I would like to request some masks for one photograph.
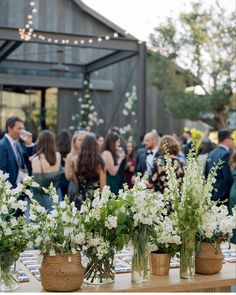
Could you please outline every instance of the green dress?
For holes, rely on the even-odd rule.
[[[232,209],[236,204],[236,168],[234,168],[233,170],[232,168],[233,183],[230,191],[229,204],[229,213],[232,214]],[[234,229],[233,232],[233,237],[232,237],[230,242],[236,244],[236,229]]]
[[[55,172],[45,173],[33,173],[34,181],[38,183],[41,187],[33,187],[31,190],[33,194],[33,199],[37,200],[41,206],[43,206],[47,211],[51,211],[52,209],[53,202],[51,197],[43,191],[42,187],[48,188],[52,182],[54,187],[57,187],[59,182],[60,177],[63,173],[63,169],[59,169],[59,170]]]
[[[111,192],[112,192],[116,195],[118,195],[119,190],[123,188],[123,184],[125,180],[124,170],[125,162],[124,160],[121,164],[117,173],[115,176],[110,175],[108,171],[106,173],[106,182],[107,184],[110,188]]]

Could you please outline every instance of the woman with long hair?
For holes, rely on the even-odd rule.
[[[37,200],[37,201],[49,211],[52,209],[52,199],[43,191],[42,187],[48,187],[52,182],[55,187],[58,187],[58,182],[60,177],[63,172],[60,168],[61,160],[60,153],[56,151],[55,134],[48,130],[42,130],[39,135],[36,146],[36,153],[32,159],[32,173],[36,182],[40,184],[40,188],[33,188],[33,198]]]
[[[154,161],[153,166],[149,175],[148,180],[148,185],[147,183],[148,188],[154,188],[154,190],[163,193],[165,189],[168,185],[167,175],[166,162],[164,155],[166,154],[171,159],[172,165],[174,165],[176,175],[178,179],[180,187],[182,185],[182,181],[184,176],[184,165],[181,161],[177,156],[180,150],[180,145],[174,137],[169,135],[164,135],[161,139],[158,151],[159,155]]]
[[[76,165],[80,152],[81,146],[84,138],[88,133],[88,131],[84,130],[80,130],[78,131],[77,131],[73,134],[71,142],[71,149],[69,154],[67,155],[65,163],[65,174],[67,179],[69,180],[73,180],[74,176],[75,165]]]
[[[83,140],[81,147],[80,153],[76,164],[74,173],[77,178],[73,180],[78,183],[78,191],[76,195],[72,197],[70,195],[70,200],[75,202],[76,208],[80,209],[82,203],[87,197],[92,201],[94,197],[94,190],[98,189],[98,187],[101,191],[106,183],[106,179],[103,160],[101,156],[97,141],[95,136],[91,134],[87,134]]]
[[[105,164],[106,176],[106,181],[112,192],[117,195],[119,191],[119,189],[122,189],[124,181],[124,174],[125,158],[126,156],[124,150],[120,145],[120,140],[119,135],[115,132],[109,132],[106,137],[105,139],[104,146],[104,150],[102,154],[102,158],[103,158]]]

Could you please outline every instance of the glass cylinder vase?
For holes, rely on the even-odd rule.
[[[19,288],[18,272],[17,265],[17,261],[13,256],[11,253],[1,253],[0,258],[0,291],[3,292],[13,291]]]
[[[135,232],[132,238],[133,253],[132,260],[132,281],[138,283],[146,282],[148,278],[148,254],[147,245],[148,239],[146,226],[144,224],[140,230],[136,232]]]
[[[115,275],[114,258],[114,252],[112,251],[113,252],[99,260],[96,254],[90,255],[87,254],[88,263],[85,269],[84,279],[84,283],[94,285],[99,285],[110,284],[114,282]]]
[[[194,278],[195,272],[195,231],[191,230],[189,230],[182,233],[181,238],[182,243],[181,247],[180,256],[180,278],[186,279],[190,279]]]

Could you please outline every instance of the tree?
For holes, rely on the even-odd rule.
[[[191,12],[180,13],[176,22],[172,18],[168,18],[165,23],[155,28],[155,33],[150,35],[150,41],[157,51],[152,56],[154,67],[152,75],[152,83],[157,86],[161,92],[168,110],[177,118],[186,118],[192,120],[200,120],[210,125],[215,129],[226,127],[226,123],[229,112],[229,103],[235,87],[236,79],[236,57],[235,42],[236,38],[235,15],[233,11],[229,16],[216,0],[214,5],[208,9],[203,7],[202,2],[191,2]]]

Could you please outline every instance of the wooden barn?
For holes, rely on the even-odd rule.
[[[158,90],[150,84],[151,64],[148,57],[148,51],[145,43],[141,42],[118,26],[102,16],[79,0],[63,0],[33,1],[34,7],[38,12],[33,15],[31,40],[25,41],[20,39],[18,29],[24,27],[31,12],[31,0],[1,0],[0,5],[0,127],[3,128],[7,117],[14,114],[18,114],[26,120],[32,129],[51,127],[57,131],[63,128],[68,128],[75,123],[72,119],[74,115],[81,112],[81,102],[79,98],[84,92],[84,81],[88,81],[91,85],[90,92],[95,109],[99,118],[103,119],[104,123],[92,129],[98,134],[105,135],[111,126],[125,127],[129,123],[134,129],[138,137],[151,129],[155,129],[162,134],[176,132],[182,132],[184,125],[184,120],[174,120],[163,108]],[[125,116],[123,111],[128,94],[135,88],[137,96],[136,108],[137,113]]]

